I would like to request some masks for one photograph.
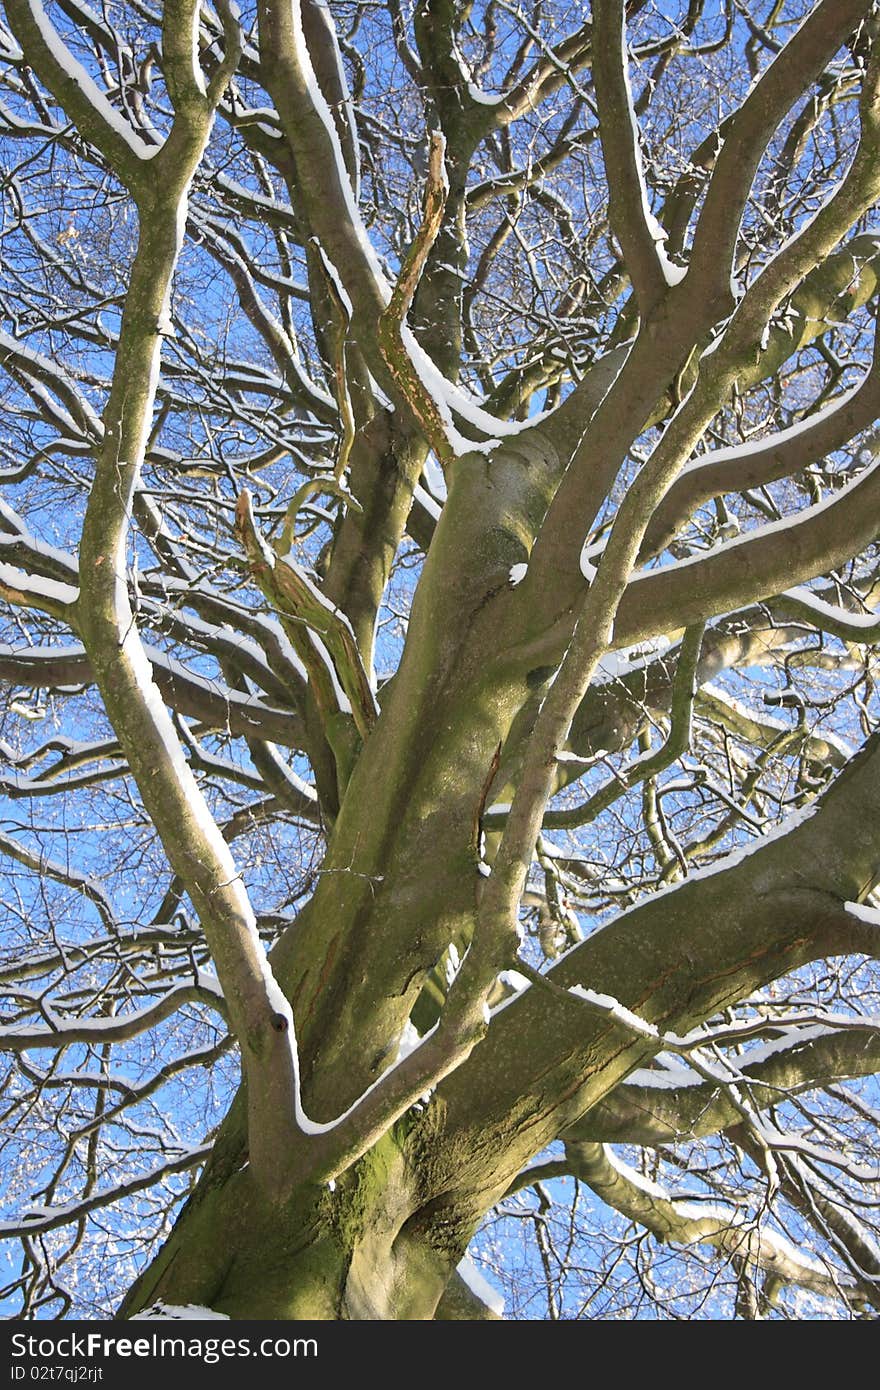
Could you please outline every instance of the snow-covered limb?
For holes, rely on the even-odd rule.
[[[440,230],[449,189],[444,162],[446,143],[443,135],[437,130],[431,134],[422,221],[404,260],[387,306],[380,315],[377,332],[379,347],[386,366],[394,382],[441,464],[448,466],[456,452],[449,435],[450,423],[448,408],[442,398],[438,400],[424,371],[420,372],[412,338],[404,333],[406,318],[427,260]]]
[[[229,274],[236,287],[240,303],[249,320],[266,343],[276,364],[295,400],[319,419],[333,422],[334,399],[308,375],[286,330],[265,302],[255,284],[256,269],[237,245],[235,228],[216,228],[207,217],[195,215],[191,210],[190,216],[194,231]]]
[[[820,0],[782,49],[758,77],[733,118],[726,125],[724,143],[718,155],[694,235],[690,274],[696,288],[702,293],[729,292],[740,221],[759,162],[772,135],[803,91],[804,82],[820,71],[861,22],[870,8],[861,0]]]
[[[858,1296],[853,1302],[868,1302],[876,1309],[880,1309],[880,1245],[870,1224],[870,1214],[860,1202],[850,1204],[841,1193],[828,1184],[814,1166],[797,1155],[779,1152],[775,1158],[780,1188],[784,1196],[821,1234],[844,1263],[856,1285]],[[746,1153],[755,1158],[755,1147],[748,1137],[739,1133],[736,1137]]]
[[[846,1015],[831,1011],[818,1013],[799,1012],[790,1016],[758,1017],[742,1024],[721,1025],[703,1024],[682,1034],[661,1030],[611,995],[577,984],[564,988],[553,979],[553,970],[544,975],[519,957],[516,971],[509,972],[523,981],[518,990],[533,984],[562,998],[567,992],[596,1016],[607,1019],[625,1031],[656,1046],[658,1059],[664,1060],[663,1053],[686,1058],[692,1070],[687,1065],[669,1066],[668,1060],[660,1071],[639,1070],[626,1083],[634,1085],[687,1088],[699,1084],[699,1080],[726,1085],[732,1080],[743,1080],[738,1068],[732,1070],[716,1050],[721,1045],[741,1044],[771,1029],[784,1031],[772,1044],[747,1053],[748,1065],[758,1065],[778,1052],[799,1047],[816,1037],[839,1036],[852,1032],[861,1039],[880,1036],[880,1015]],[[875,914],[862,916],[860,912],[853,914],[875,926]],[[712,1061],[707,1049],[721,1058],[717,1064]],[[507,1000],[499,1007],[504,1010],[511,1001]]]
[[[145,927],[116,927],[112,934],[87,938],[76,943],[67,942],[51,948],[39,948],[22,954],[14,965],[7,964],[0,968],[0,983],[9,987],[13,982],[46,977],[58,971],[70,975],[82,966],[105,960],[117,961],[124,957],[147,957],[158,949],[169,955],[183,956],[191,966],[194,953],[205,949],[202,934],[175,921],[173,925],[155,924]]]
[[[78,570],[75,558],[68,552],[39,539],[31,532],[23,518],[4,500],[0,498],[0,550],[12,560],[25,560],[29,571],[34,570],[37,576],[53,580],[75,590],[77,584]]]
[[[701,714],[738,736],[765,748],[781,745],[782,736],[791,731],[790,725],[764,711],[756,711],[722,687],[707,681],[697,693],[696,704]],[[798,742],[807,758],[821,764],[828,764],[837,768],[844,766],[853,751],[844,741],[832,735],[811,735],[806,731],[799,731]]]
[[[674,265],[667,256],[663,244],[667,235],[652,213],[640,146],[640,140],[629,77],[626,37],[626,8],[622,0],[596,0],[593,9],[593,74],[596,90],[600,133],[609,192],[610,218],[644,318],[685,274],[685,268]]]
[[[657,776],[684,754],[690,744],[693,709],[697,682],[697,674],[704,629],[701,623],[686,631],[681,644],[673,684],[669,735],[658,750],[644,753],[620,769],[582,804],[561,810],[551,809],[545,812],[542,822],[543,829],[568,829],[590,823],[632,787]],[[487,827],[503,824],[503,818],[496,815],[493,819],[486,818]],[[606,667],[615,661],[613,657],[604,659],[600,667]],[[629,669],[638,668],[626,662]]]
[[[72,1018],[53,1013],[47,1004],[43,1006],[43,1016],[49,1020],[49,1026],[11,1024],[0,1026],[0,1049],[14,1052],[47,1049],[58,1051],[76,1043],[111,1044],[129,1040],[149,1030],[187,1004],[206,1004],[228,1017],[222,996],[218,991],[215,979],[201,973],[198,982],[175,985],[154,1004],[121,1016],[107,1017]]]
[[[13,565],[0,562],[0,596],[11,604],[25,608],[34,608],[58,618],[69,621],[72,610],[78,599],[78,591],[75,587],[47,577],[32,575]]]
[[[858,386],[844,392],[818,411],[807,415],[796,424],[755,442],[709,451],[686,466],[659,506],[646,534],[642,558],[662,550],[677,530],[695,510],[719,494],[744,491],[786,477],[823,459],[842,447],[873,422],[880,410],[880,348],[876,333],[871,367]]]
[[[0,364],[52,393],[61,403],[61,409],[44,394],[40,403],[45,405],[48,419],[58,428],[63,437],[73,436],[90,445],[97,443],[104,433],[101,420],[71,377],[58,362],[31,348],[0,329]]]
[[[629,1074],[625,1082],[571,1129],[572,1137],[618,1142],[627,1141],[652,1146],[671,1143],[684,1134],[698,1138],[718,1133],[740,1122],[741,1116],[725,1085],[703,1077],[677,1055],[658,1052],[649,1067],[639,1067]],[[827,1024],[796,1024],[785,1028],[779,1037],[751,1046],[737,1058],[741,1079],[756,1109],[774,1106],[808,1090],[825,1087],[832,1078],[857,1077],[874,1073],[880,1059],[880,1037],[875,1027],[836,1028]]]
[[[49,1232],[81,1220],[91,1212],[102,1209],[139,1192],[149,1190],[166,1177],[193,1169],[203,1163],[208,1157],[213,1147],[209,1144],[194,1148],[153,1168],[134,1178],[123,1181],[111,1188],[99,1189],[82,1198],[73,1200],[57,1207],[34,1210],[33,1215],[17,1222],[0,1222],[0,1238],[19,1236],[29,1237]]]
[[[880,910],[876,907],[861,903],[850,902],[846,902],[844,906],[846,911],[851,914],[859,920],[873,926],[880,926]]]
[[[880,641],[880,616],[872,612],[864,613],[852,612],[831,604],[804,587],[800,586],[785,591],[777,601],[777,606],[783,614],[805,619],[813,625],[847,642],[868,644]]]
[[[262,650],[264,661],[288,699],[302,695],[308,673],[275,616],[254,609],[201,580],[196,586],[191,579],[164,575],[154,591],[148,580],[143,583],[144,592],[155,597],[157,612],[168,613],[168,604],[160,605],[160,598],[175,601],[181,634],[189,630],[197,635],[203,632],[209,646],[215,651],[220,644],[232,657],[239,648],[257,654],[253,645]],[[181,609],[195,609],[206,623],[194,622],[188,613],[182,617]],[[267,677],[263,671],[259,677],[259,684]]]
[[[305,740],[300,718],[292,711],[271,706],[257,698],[229,688],[221,681],[195,674],[181,663],[150,644],[144,644],[156,684],[164,700],[179,714],[196,719],[208,727],[226,729],[237,736],[267,738],[285,747],[300,748]],[[0,644],[0,678],[14,684],[39,689],[75,688],[95,682],[94,670],[83,646],[76,644],[21,648]]]
[[[264,85],[273,97],[284,134],[296,161],[301,196],[311,234],[317,237],[331,264],[342,271],[356,314],[381,312],[390,297],[390,287],[366,231],[356,199],[357,172],[353,157],[357,147],[351,107],[328,104],[340,94],[330,90],[340,79],[333,22],[327,10],[320,14],[321,31],[315,34],[317,48],[313,55],[305,38],[301,0],[286,5],[258,4],[260,47]]]
[[[643,569],[634,574],[621,604],[615,631],[615,642],[633,642],[687,623],[700,614],[705,617],[732,612],[789,591],[793,580],[800,584],[840,566],[874,540],[876,508],[880,494],[880,464],[875,460],[837,493],[778,522],[769,522],[738,538],[656,570]]]
[[[765,1218],[760,1219],[741,1209],[701,1200],[702,1194],[678,1196],[645,1177],[615,1154],[609,1145],[582,1141],[566,1142],[566,1159],[569,1170],[619,1213],[651,1231],[658,1239],[679,1245],[706,1244],[773,1277],[778,1283],[798,1285],[830,1299],[840,1298],[841,1279],[821,1261],[806,1255]]]
[[[519,8],[513,9],[506,0],[502,0],[502,8],[511,10],[515,15],[517,23],[533,43],[537,55],[532,65],[519,75],[513,86],[504,93],[501,101],[481,108],[491,113],[492,123],[504,127],[532,112],[547,98],[564,86],[570,86],[580,94],[580,90],[576,77],[577,72],[588,63],[593,54],[592,25],[588,22],[583,24],[557,44],[550,44]]]
[[[142,215],[104,419],[104,429],[81,537],[81,589],[76,623],[131,772],[173,868],[201,919],[250,1083],[253,1170],[271,1187],[281,1161],[299,1136],[293,1106],[297,1061],[289,1007],[268,965],[249,900],[227,844],[184,757],[174,727],[155,682],[130,601],[126,579],[126,558],[132,509],[151,432],[162,345],[161,325],[167,317],[172,282],[182,243],[190,185],[210,136],[213,111],[237,58],[237,27],[229,10],[227,51],[208,92],[202,94],[193,74],[181,76],[171,132],[154,166],[159,184],[137,185]],[[168,7],[167,24],[186,21],[188,0],[180,8]]]
[[[168,603],[166,594],[156,600],[148,591],[152,586],[142,581],[138,587],[139,611],[153,621],[163,634],[207,654],[223,668],[241,671],[265,697],[280,706],[299,701],[306,676],[305,670],[278,628],[274,633],[269,623],[249,622],[247,616],[240,617],[233,604],[223,604],[219,596],[190,592],[179,597],[202,612],[212,612],[213,622],[181,610],[180,603]],[[155,648],[150,644],[148,652],[154,665],[152,653]],[[246,626],[251,627],[251,632],[239,630]]]
[[[736,207],[746,200],[764,143],[802,87],[804,64],[822,66],[865,11],[864,0],[850,0],[838,5],[822,0],[758,83],[737,114],[738,135],[724,144],[701,212],[680,307],[663,322],[663,353],[658,353],[651,323],[637,336],[619,372],[587,424],[530,556],[529,579],[516,590],[523,603],[544,591],[558,604],[558,584],[568,585],[583,544],[583,516],[596,517],[625,456],[650,418],[648,409],[635,417],[620,407],[623,400],[656,398],[673,387],[706,333],[730,307],[729,269],[720,271],[736,241],[730,198]],[[875,51],[866,72],[860,103],[861,135],[857,152],[844,179],[817,213],[754,279],[702,361],[697,376],[618,511],[615,526],[620,533],[623,513],[643,504],[649,488],[656,489],[638,541],[640,551],[652,517],[714,417],[746,370],[770,316],[818,262],[830,254],[854,222],[870,207],[880,189],[877,113],[874,108],[880,71]],[[615,642],[635,640],[693,622],[698,605],[704,617],[759,600],[841,562],[825,558],[827,542],[814,568],[798,553],[793,573],[761,588],[761,563],[740,570],[736,561],[753,562],[753,550],[737,552],[733,543],[718,550],[735,556],[727,583],[737,578],[743,587],[736,595],[714,596],[711,570],[689,574],[683,584],[681,617],[660,622],[651,611],[653,594],[665,596],[672,575],[713,561],[697,559],[643,575],[621,602],[614,626]],[[846,558],[861,549],[865,511]],[[716,246],[715,226],[723,219],[727,230]]]
[[[38,73],[83,134],[101,151],[133,193],[145,193],[150,181],[149,165],[158,152],[157,147],[148,143],[112,104],[87,71],[68,49],[47,15],[40,0],[11,0],[6,8],[12,30]]]

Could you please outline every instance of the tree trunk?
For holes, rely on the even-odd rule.
[[[865,949],[876,929],[847,911],[845,903],[860,899],[876,873],[874,824],[880,811],[880,740],[875,736],[796,828],[757,847],[722,872],[695,878],[651,898],[589,938],[561,961],[544,987],[530,987],[495,1017],[483,1043],[419,1105],[413,1106],[333,1184],[299,1185],[284,1197],[259,1191],[248,1167],[242,1094],[222,1125],[210,1162],[166,1246],[133,1288],[121,1311],[127,1316],[155,1302],[204,1305],[236,1317],[432,1319],[451,1276],[483,1214],[494,1205],[533,1156],[613,1092],[622,1079],[672,1040],[747,993],[816,959]],[[324,1074],[314,1070],[310,1104],[329,1101],[317,1084]],[[334,1058],[329,1093],[340,1094],[341,1080]],[[589,999],[572,992],[578,985],[593,992]]]
[[[434,1230],[420,1206],[426,1173],[414,1163],[414,1152],[399,1132],[388,1136],[334,1184],[300,1186],[283,1204],[261,1192],[251,1176],[245,1152],[239,1147],[234,1163],[229,1134],[242,1110],[236,1102],[224,1128],[226,1137],[180,1216],[166,1244],[130,1290],[119,1313],[127,1318],[155,1304],[204,1306],[238,1319],[325,1320],[355,1319],[416,1320],[432,1318],[470,1233]]]

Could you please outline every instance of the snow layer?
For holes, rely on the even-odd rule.
[[[500,1317],[503,1316],[505,1304],[503,1296],[489,1283],[470,1257],[466,1254],[457,1266],[457,1272],[474,1295],[489,1308]]]
[[[220,1313],[206,1307],[192,1304],[182,1305],[169,1305],[157,1302],[142,1312],[133,1316],[130,1320],[229,1320],[228,1315]]]

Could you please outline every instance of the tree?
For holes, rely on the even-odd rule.
[[[235,1317],[412,1319],[492,1316],[458,1263],[489,1212],[524,1216],[533,1231],[546,1304],[521,1304],[524,1316],[619,1315],[645,1313],[872,1316],[880,1305],[873,1122],[876,1116],[880,748],[873,721],[880,368],[872,324],[880,255],[871,210],[880,190],[880,44],[871,0],[619,1],[591,5],[313,0],[87,6],[80,0],[5,0],[2,44],[4,492],[0,513],[4,751],[6,1141],[14,1240],[5,1304],[21,1316],[108,1311],[113,1253],[134,1279],[121,1311],[195,1303]],[[559,1207],[572,1190],[605,1205],[602,1219]],[[552,1223],[567,1221],[568,1267]]]

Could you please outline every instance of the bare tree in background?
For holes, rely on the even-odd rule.
[[[871,0],[595,0],[588,4],[279,0],[105,4],[5,0],[0,28],[2,481],[3,718],[4,1002],[5,1309],[12,1316],[109,1316],[127,1287],[122,1314],[192,1304],[244,1319],[497,1317],[497,1303],[463,1255],[476,1233],[512,1316],[874,1317],[880,1305],[877,1114],[880,771],[874,684],[880,517],[880,355],[873,330],[880,259],[880,36]]]

